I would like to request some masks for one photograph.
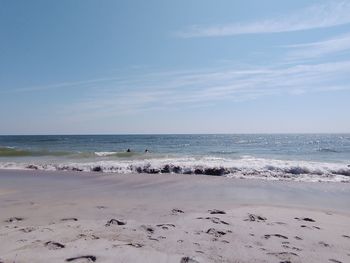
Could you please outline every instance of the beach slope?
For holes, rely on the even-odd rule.
[[[279,262],[350,262],[350,183],[315,183],[234,179],[222,177],[166,174],[160,175],[138,174],[118,175],[93,173],[32,171],[0,170],[0,262],[6,263],[35,262]]]

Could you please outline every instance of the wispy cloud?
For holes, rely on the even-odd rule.
[[[65,109],[67,116],[78,119],[90,119],[94,116],[97,118],[137,113],[155,110],[174,110],[188,108],[194,105],[198,106],[225,102],[234,102],[245,101],[273,95],[297,95],[305,93],[350,89],[348,72],[350,72],[350,61],[301,65],[287,65],[259,68],[252,68],[244,70],[228,69],[216,69],[200,71],[186,71],[174,73],[166,73],[154,74],[152,78],[148,75],[137,77],[138,81],[133,83],[130,88],[123,91],[111,87],[102,91],[98,89],[91,93],[87,94],[80,100]]]
[[[63,89],[80,88],[82,87],[87,88],[102,84],[107,82],[120,80],[119,79],[121,78],[94,78],[96,79],[91,79],[78,81],[64,82],[52,84],[36,86],[32,86],[19,88],[11,88],[0,91],[0,93],[4,94],[7,93],[22,93],[31,92],[46,91],[58,89]]]
[[[176,36],[184,38],[203,37],[209,37],[228,36],[248,34],[275,33],[297,31],[331,27],[350,23],[350,1],[331,1],[324,4],[314,5],[301,10],[298,12],[290,14],[286,14],[277,18],[264,20],[248,23],[239,23],[209,26],[193,25],[186,29],[176,32]]]
[[[336,37],[321,41],[309,43],[294,45],[284,46],[292,49],[287,55],[287,59],[291,60],[308,59],[323,57],[323,56],[336,54],[338,53],[350,51],[350,33],[345,35],[341,35]]]

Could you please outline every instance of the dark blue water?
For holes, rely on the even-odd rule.
[[[230,174],[234,174],[237,168],[241,173],[243,166],[253,169],[273,171],[275,166],[281,170],[281,166],[308,168],[304,170],[293,171],[297,174],[307,174],[309,168],[316,169],[317,164],[322,168],[318,173],[323,175],[325,165],[329,171],[340,167],[346,171],[339,174],[347,174],[346,170],[350,162],[350,134],[237,134],[233,135],[95,135],[19,136],[0,136],[0,165],[5,168],[21,167],[33,165],[43,169],[61,166],[75,167],[79,166],[87,171],[86,167],[101,166],[102,170],[123,172],[128,171],[134,171],[138,165],[154,167],[154,173],[166,165],[180,166],[182,174],[189,169],[194,173],[195,167],[224,168],[230,168]],[[119,168],[114,170],[110,167]],[[127,153],[128,148],[131,152]],[[131,169],[130,165],[135,167]]]

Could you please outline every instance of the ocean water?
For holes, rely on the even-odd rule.
[[[206,175],[245,178],[258,178],[270,180],[288,180],[322,182],[350,182],[350,134],[236,134],[232,135],[80,135],[14,136],[0,136],[0,169],[32,169],[104,172],[124,174],[139,173],[149,173],[160,174],[165,173]]]

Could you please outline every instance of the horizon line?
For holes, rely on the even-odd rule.
[[[313,135],[311,134],[320,135],[333,135],[350,134],[350,132],[253,132],[251,133],[249,132],[245,133],[92,133],[80,134],[76,133],[66,134],[65,133],[59,134],[0,134],[0,136],[129,136],[150,135]]]

